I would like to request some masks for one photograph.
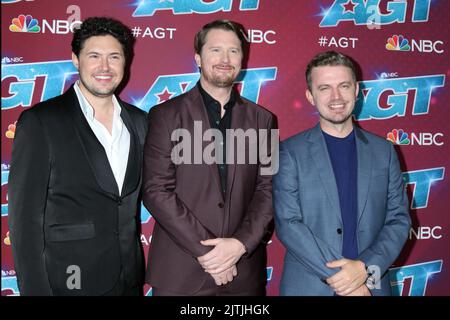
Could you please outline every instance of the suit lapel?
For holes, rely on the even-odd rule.
[[[121,106],[121,113],[120,115],[130,135],[130,144],[129,153],[126,172],[124,182],[122,189],[122,197],[123,197],[134,191],[139,182],[141,174],[141,159],[142,157],[141,146],[138,140],[138,134],[131,118],[129,114],[125,108],[122,102],[118,99]]]
[[[236,93],[237,96],[235,105],[232,109],[231,120],[231,129],[241,129],[245,130],[245,125],[244,127],[246,116],[246,110],[242,100],[238,94]],[[231,192],[233,185],[236,173],[237,163],[237,148],[235,147],[233,152],[234,158],[232,163],[228,164],[227,171],[227,195],[231,195]],[[228,149],[231,144],[227,141],[226,145],[227,149],[227,154],[229,153]],[[247,143],[245,152],[248,153]],[[236,143],[233,144],[236,146]]]
[[[116,182],[105,151],[103,147],[96,137],[89,125],[82,112],[73,86],[67,91],[68,101],[67,105],[70,115],[73,119],[73,124],[94,176],[101,189],[107,193],[115,196],[119,196],[119,190]]]
[[[310,148],[310,152],[313,162],[316,167],[318,173],[323,186],[330,201],[331,205],[334,209],[333,211],[337,213],[340,221],[342,221],[338,192],[335,178],[334,173],[331,162],[328,152],[325,140],[321,131],[320,125],[319,124],[311,130],[310,135],[308,139],[311,144]]]
[[[200,121],[202,125],[202,130],[197,132],[191,132],[195,135],[192,137],[201,137],[202,141],[202,151],[212,142],[203,141],[203,133],[207,130],[211,128],[210,125],[209,120],[205,106],[199,90],[198,85],[191,90],[186,94],[187,102],[187,106],[192,117],[193,121]],[[217,187],[217,190],[222,198],[223,199],[222,189],[220,179],[218,165],[208,165],[209,169]],[[194,125],[194,131],[197,130]],[[203,161],[203,154],[199,156],[201,156]]]
[[[355,132],[356,141],[357,159],[357,204],[358,216],[357,221],[359,222],[363,213],[365,206],[367,200],[370,182],[372,163],[372,159],[370,146],[368,145],[368,141],[361,130],[355,126],[354,128]]]

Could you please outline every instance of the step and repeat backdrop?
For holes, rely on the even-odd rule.
[[[411,204],[412,227],[404,250],[389,271],[393,295],[450,295],[449,211],[449,188],[447,166],[449,162],[449,110],[450,92],[448,85],[450,66],[448,51],[448,15],[450,11],[450,0],[318,0],[303,1],[289,0],[89,0],[2,0],[1,5],[1,109],[1,295],[19,295],[12,256],[8,227],[8,176],[16,122],[21,112],[39,102],[61,94],[77,79],[77,72],[71,61],[72,29],[88,17],[98,15],[114,17],[129,26],[136,38],[135,53],[129,81],[119,96],[145,111],[192,88],[200,77],[194,60],[193,41],[195,33],[205,24],[216,19],[230,19],[242,23],[246,29],[246,36],[251,45],[249,58],[237,85],[242,95],[270,110],[277,116],[282,140],[314,125],[318,119],[317,111],[306,101],[304,72],[308,61],[320,51],[336,50],[352,56],[361,67],[360,85],[361,89],[354,117],[361,127],[386,138],[395,144],[401,160],[403,174]],[[267,295],[278,295],[284,251],[275,234],[268,246]],[[154,222],[150,213],[143,208],[141,240],[146,254],[151,241]],[[145,286],[145,295],[151,295],[151,287]]]

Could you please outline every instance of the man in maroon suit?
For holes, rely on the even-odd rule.
[[[149,115],[149,128],[144,149],[144,204],[156,220],[150,249],[146,280],[153,288],[153,296],[188,295],[264,295],[266,280],[266,241],[270,235],[273,216],[272,197],[272,176],[265,170],[270,161],[262,162],[261,153],[270,156],[271,129],[275,128],[274,116],[270,112],[242,97],[232,87],[240,72],[245,50],[246,41],[238,24],[225,20],[218,20],[205,25],[195,36],[195,60],[200,69],[200,80],[192,90],[151,109]],[[246,144],[236,143],[232,140],[244,132]],[[251,139],[253,133],[258,133],[257,143]],[[202,139],[192,143],[192,137]],[[234,132],[236,136],[230,138],[229,132]],[[257,153],[258,161],[252,161]]]

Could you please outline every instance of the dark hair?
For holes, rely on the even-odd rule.
[[[240,40],[242,52],[246,54],[248,43],[245,37],[243,32],[244,28],[238,23],[228,20],[216,20],[203,26],[201,30],[196,33],[194,40],[194,45],[195,53],[200,54],[201,50],[204,45],[206,41],[206,37],[209,31],[213,29],[219,29],[233,32],[238,38]]]
[[[104,17],[90,17],[83,21],[80,27],[75,29],[73,33],[73,38],[71,44],[73,53],[78,57],[80,52],[83,48],[86,40],[93,36],[100,36],[111,35],[120,42],[127,62],[129,62],[132,56],[134,40],[135,40],[129,28],[121,22],[112,18]]]
[[[315,67],[324,66],[343,66],[347,67],[351,70],[352,76],[356,83],[356,70],[355,66],[350,57],[338,52],[334,51],[326,51],[328,52],[319,53],[308,63],[305,74],[308,87],[309,90],[311,90],[312,81],[311,76],[312,69]]]

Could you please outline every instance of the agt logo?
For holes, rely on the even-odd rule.
[[[381,13],[381,4],[382,0],[335,0],[329,8],[322,10],[321,16],[323,17],[319,27],[336,27],[340,22],[347,21],[353,22],[356,25],[366,25],[370,26],[377,25],[386,25],[394,23],[405,23],[408,4],[413,5],[412,12],[412,22],[424,22],[428,21],[431,0],[413,0],[409,1],[403,0],[391,1],[387,2],[385,10],[386,14]]]
[[[241,11],[258,10],[259,4],[259,0],[216,0],[212,1],[194,0],[182,0],[184,1],[176,0],[141,0],[134,3],[133,6],[137,5],[136,9],[131,16],[136,17],[153,16],[156,11],[169,10],[174,14],[193,14],[191,13],[206,14],[215,13],[220,11],[227,12],[231,11],[234,2],[239,2],[239,10]]]
[[[417,264],[404,266],[390,269],[389,274],[391,284],[392,294],[395,296],[425,296],[427,288],[434,275],[441,272],[442,268],[443,260],[436,260]],[[409,291],[405,284],[408,279],[410,280]]]
[[[444,180],[445,171],[445,167],[438,167],[436,168],[429,168],[425,169],[406,172],[402,173],[402,177],[406,185],[413,184],[413,191],[411,205],[411,209],[420,209],[428,207],[428,202],[431,189],[432,186],[436,186],[436,182]]]
[[[441,146],[445,143],[439,138],[443,138],[443,133],[416,133],[412,132],[409,137],[408,133],[401,129],[393,129],[392,131],[388,132],[387,136],[387,140],[395,144],[400,145],[415,145],[428,146],[433,145],[437,146]]]
[[[354,112],[355,117],[358,121],[375,119],[379,120],[405,116],[407,105],[412,105],[412,116],[428,114],[432,95],[436,88],[443,87],[445,83],[445,74],[439,74],[437,75],[430,75],[411,77],[386,78],[382,77],[376,80],[368,80],[359,82],[360,90]],[[413,95],[409,95],[410,90],[416,93]],[[412,104],[410,100],[414,100]]]
[[[441,40],[436,41],[428,40],[419,40],[411,39],[411,45],[409,44],[409,40],[402,35],[394,35],[388,39],[385,48],[390,51],[409,51],[414,52],[416,51],[425,53],[429,53],[434,52],[440,54],[445,51],[440,47],[444,44]]]

